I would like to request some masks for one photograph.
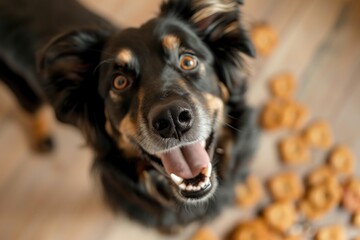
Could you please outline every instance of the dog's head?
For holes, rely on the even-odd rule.
[[[241,69],[241,52],[253,56],[255,51],[240,23],[239,1],[231,0],[170,0],[162,5],[159,17],[151,20],[140,27],[107,32],[96,30],[75,31],[64,35],[52,41],[43,53],[40,66],[41,73],[47,82],[49,97],[55,107],[57,117],[61,120],[75,124],[84,130],[91,144],[100,152],[107,148],[110,137],[124,156],[134,159],[138,156],[143,156],[138,165],[148,161],[160,173],[166,176],[173,193],[179,199],[200,201],[204,200],[213,193],[217,185],[216,172],[212,166],[217,137],[223,122],[227,102],[241,91],[243,84],[238,74]],[[116,161],[126,161],[124,158]]]

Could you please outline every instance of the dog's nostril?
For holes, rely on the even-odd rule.
[[[154,129],[158,131],[161,131],[166,129],[170,127],[170,122],[168,120],[164,119],[160,119],[156,121],[155,121],[153,125]]]
[[[178,117],[178,121],[181,123],[187,123],[191,122],[192,118],[192,116],[190,112],[191,111],[186,110],[184,111],[182,111]]]

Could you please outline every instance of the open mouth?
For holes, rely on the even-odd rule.
[[[214,143],[214,133],[211,133],[209,137],[205,140],[199,141],[182,146],[173,148],[168,151],[163,152],[152,155],[145,152],[151,163],[156,169],[167,176],[172,180],[175,190],[179,193],[182,198],[187,199],[199,200],[204,198],[209,195],[214,186],[212,177],[213,173],[212,164],[211,160],[213,155]]]

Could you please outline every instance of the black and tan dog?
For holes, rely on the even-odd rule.
[[[253,47],[240,22],[239,0],[169,0],[162,4],[160,14],[138,28],[120,29],[71,0],[0,0],[0,78],[14,92],[23,108],[34,117],[34,133],[39,149],[50,150],[52,146],[50,131],[44,119],[43,108],[46,102],[52,105],[59,120],[77,126],[83,133],[96,154],[94,164],[102,183],[106,198],[114,209],[125,211],[129,216],[146,224],[165,229],[170,229],[187,224],[192,221],[209,219],[217,214],[222,206],[233,198],[233,184],[246,175],[248,162],[254,150],[257,132],[253,119],[253,112],[246,104],[244,97],[246,86],[241,54],[254,55]]]

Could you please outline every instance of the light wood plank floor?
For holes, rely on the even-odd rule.
[[[26,124],[13,98],[4,87],[0,85],[0,240],[22,239],[47,240],[77,239],[81,240],[144,239],[188,239],[196,225],[190,226],[182,235],[173,237],[159,235],[154,231],[131,222],[122,216],[115,216],[104,206],[98,189],[89,172],[92,155],[91,151],[83,146],[84,142],[78,131],[68,126],[57,124],[55,130],[57,149],[51,155],[40,155],[31,151],[24,128]],[[247,25],[259,21],[268,21],[280,34],[280,44],[270,57],[260,57],[255,60],[249,60],[249,67],[252,73],[248,95],[250,103],[259,108],[269,97],[267,90],[267,82],[270,76],[280,71],[290,70],[300,79],[296,98],[310,108],[313,119],[323,118],[331,124],[336,142],[348,144],[355,153],[356,157],[360,157],[360,0],[314,0],[310,1],[296,0],[248,0],[243,10],[243,15]],[[143,0],[81,0],[84,4],[118,24],[137,26],[157,13],[160,0],[147,1]],[[287,134],[286,131],[274,134],[262,134],[261,144],[253,165],[253,173],[265,179],[278,170],[279,162],[274,150],[277,139]],[[221,235],[234,225],[236,220],[250,216],[250,211],[233,208],[229,208],[217,219],[211,225],[216,232]],[[326,223],[343,223],[347,218],[343,213],[334,212],[326,219]],[[323,152],[314,152],[314,165],[318,165],[324,156]],[[299,169],[300,174],[305,171],[305,167]],[[357,169],[358,176],[360,172],[358,164]]]

